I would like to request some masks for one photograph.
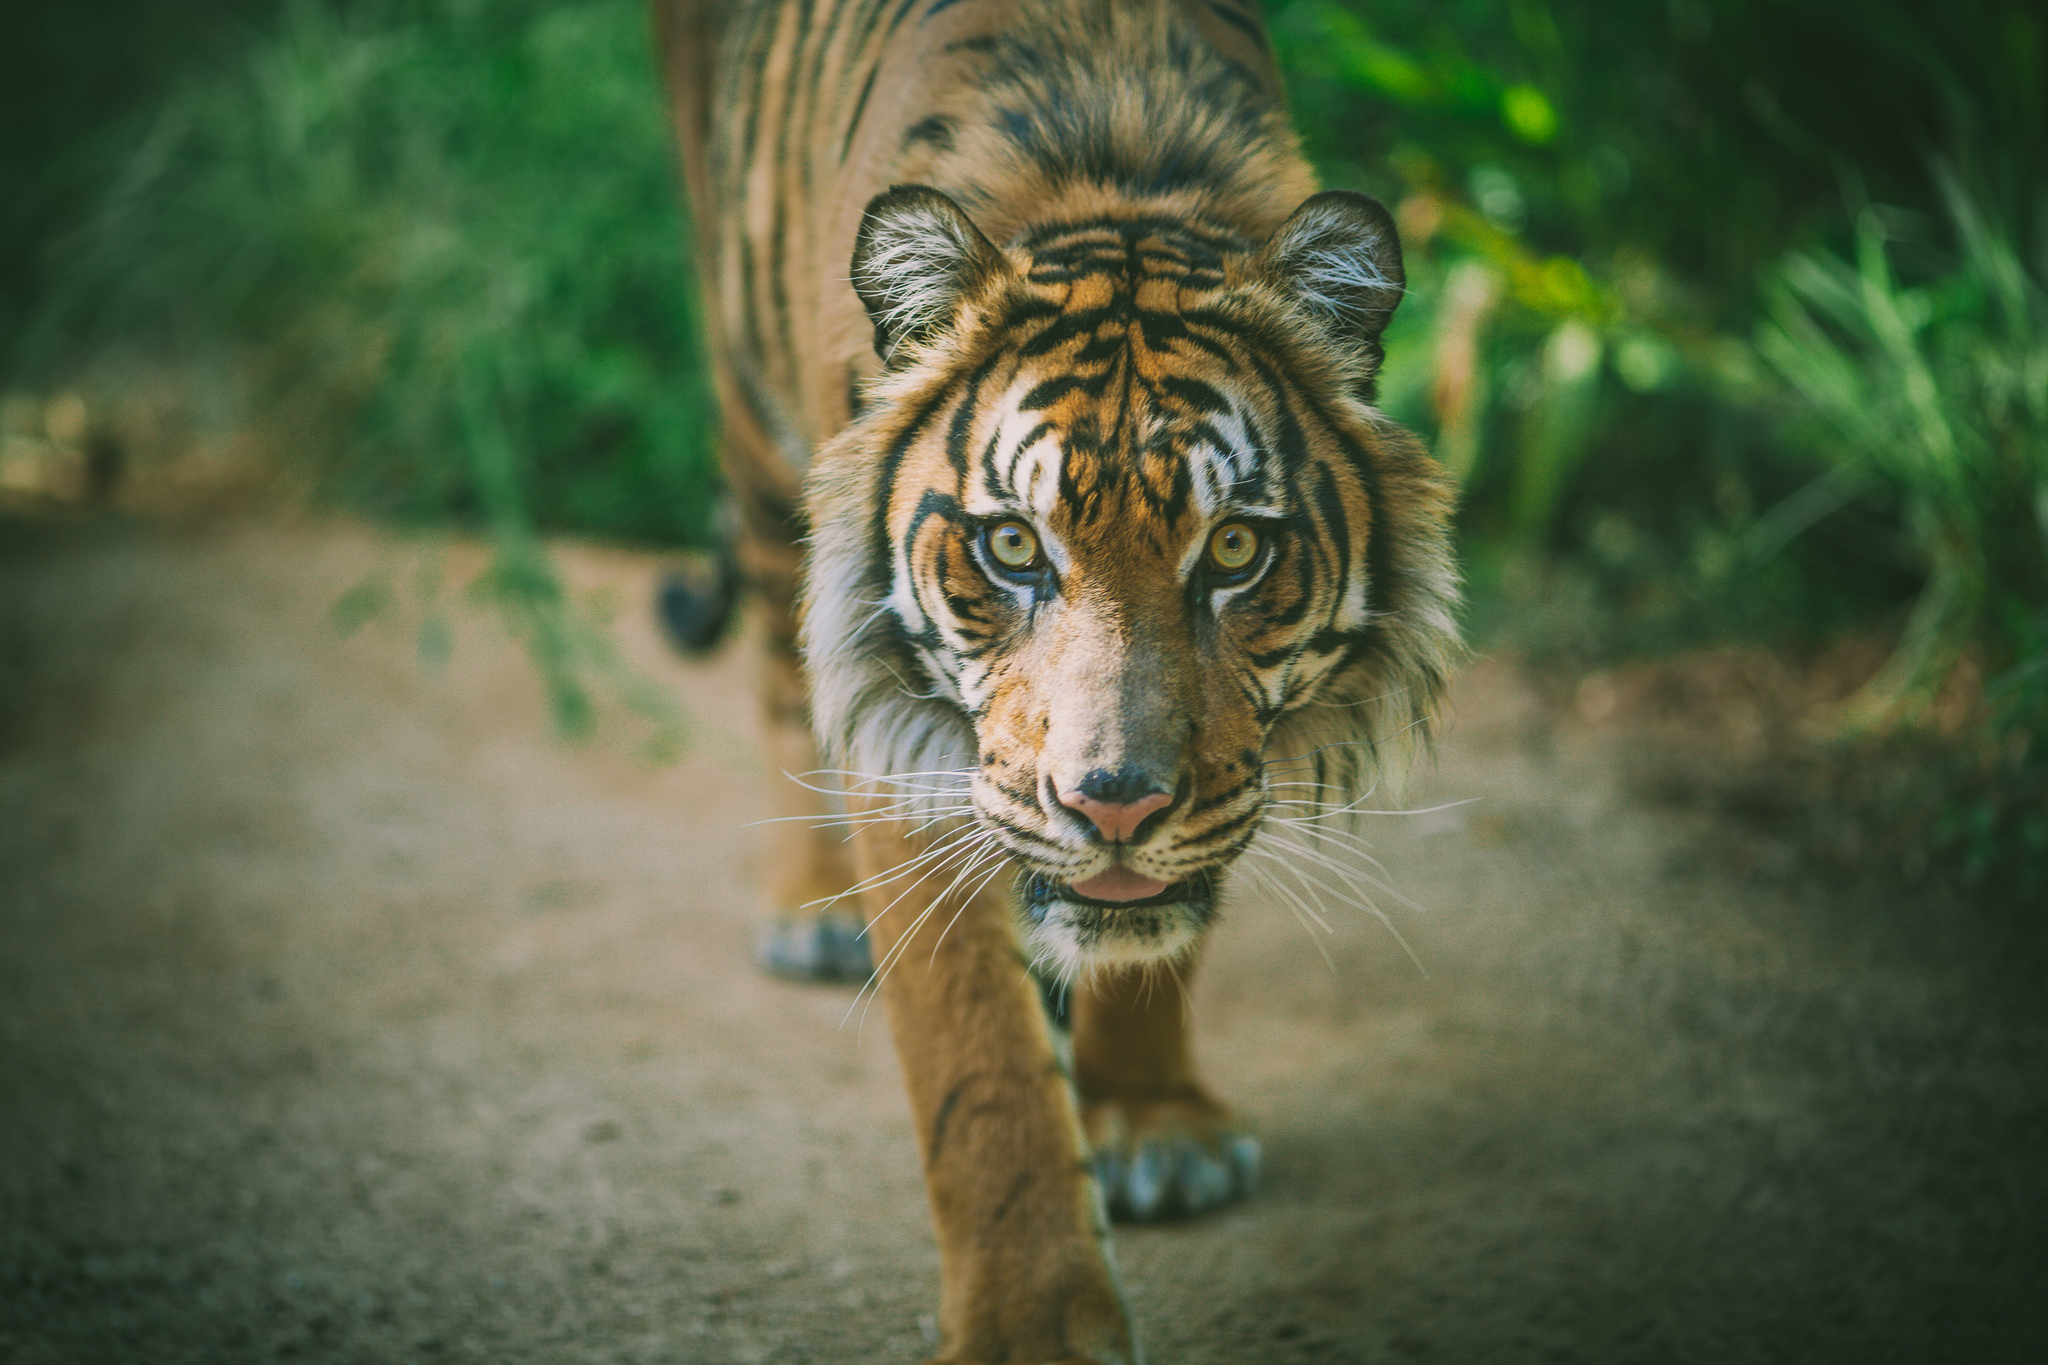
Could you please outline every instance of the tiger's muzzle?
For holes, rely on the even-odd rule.
[[[1079,546],[1059,598],[1042,606],[1008,668],[1015,685],[997,689],[977,734],[986,765],[975,792],[976,804],[1026,870],[1020,903],[1026,951],[1064,973],[1173,959],[1192,947],[1211,923],[1219,874],[1241,848],[1264,803],[1262,772],[1245,756],[1263,748],[1256,714],[1189,600],[1186,582],[1172,554],[1132,557],[1128,543]],[[1090,562],[1112,564],[1090,580]]]
[[[1033,872],[1024,879],[1020,904],[1021,924],[1028,948],[1067,977],[1091,967],[1133,965],[1176,959],[1199,940],[1214,918],[1213,879],[1205,873],[1163,887],[1158,893],[1138,899],[1114,901],[1089,897],[1073,886]]]
[[[1020,900],[1021,928],[1031,953],[1068,976],[1087,968],[1140,964],[1179,957],[1202,937],[1214,917],[1215,888],[1220,864],[1191,860],[1180,838],[1192,782],[1187,777],[1157,777],[1136,764],[1123,764],[1114,769],[1096,768],[1071,785],[1049,778],[1041,784],[1041,803],[1049,824],[1084,844],[1066,866],[1050,871],[1042,863],[1025,874]]]

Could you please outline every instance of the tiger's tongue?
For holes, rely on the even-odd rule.
[[[1074,891],[1087,898],[1111,902],[1135,901],[1158,895],[1167,889],[1168,883],[1146,877],[1126,867],[1116,866],[1086,880],[1071,884]]]

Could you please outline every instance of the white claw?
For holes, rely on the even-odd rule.
[[[1227,1153],[1234,1177],[1235,1191],[1240,1198],[1256,1192],[1261,1171],[1262,1149],[1257,1138],[1249,1135],[1240,1135],[1228,1140]]]
[[[1094,1174],[1099,1194],[1107,1210],[1121,1211],[1126,1205],[1124,1194],[1124,1164],[1114,1152],[1103,1151],[1097,1153],[1094,1159]]]
[[[1199,1213],[1227,1202],[1232,1195],[1233,1177],[1230,1165],[1198,1147],[1191,1146],[1183,1150],[1180,1172],[1180,1181],[1185,1211],[1190,1214]]]
[[[1170,1168],[1167,1153],[1157,1147],[1147,1146],[1137,1153],[1124,1171],[1124,1186],[1131,1216],[1138,1221],[1152,1221],[1161,1213],[1168,1193]]]

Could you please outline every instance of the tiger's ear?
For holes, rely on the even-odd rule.
[[[1278,228],[1261,251],[1260,260],[1267,277],[1310,313],[1323,321],[1335,338],[1362,350],[1368,379],[1384,357],[1379,339],[1406,290],[1398,233],[1388,209],[1376,199],[1354,191],[1330,189],[1310,197]]]
[[[898,185],[876,196],[868,205],[857,233],[851,266],[851,281],[875,328],[875,348],[886,364],[895,364],[904,343],[928,340],[952,321],[960,304],[1007,264],[998,249],[982,234],[953,200],[937,190],[921,185]]]

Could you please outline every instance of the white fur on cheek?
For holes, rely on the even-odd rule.
[[[941,692],[920,692],[889,657],[889,620],[903,605],[896,590],[903,581],[900,551],[896,556],[891,588],[882,600],[872,600],[861,589],[868,583],[876,467],[858,422],[822,450],[812,472],[811,502],[814,530],[807,565],[802,641],[811,683],[811,708],[817,734],[830,763],[869,775],[963,771],[973,768],[976,748],[972,729],[958,703]]]

